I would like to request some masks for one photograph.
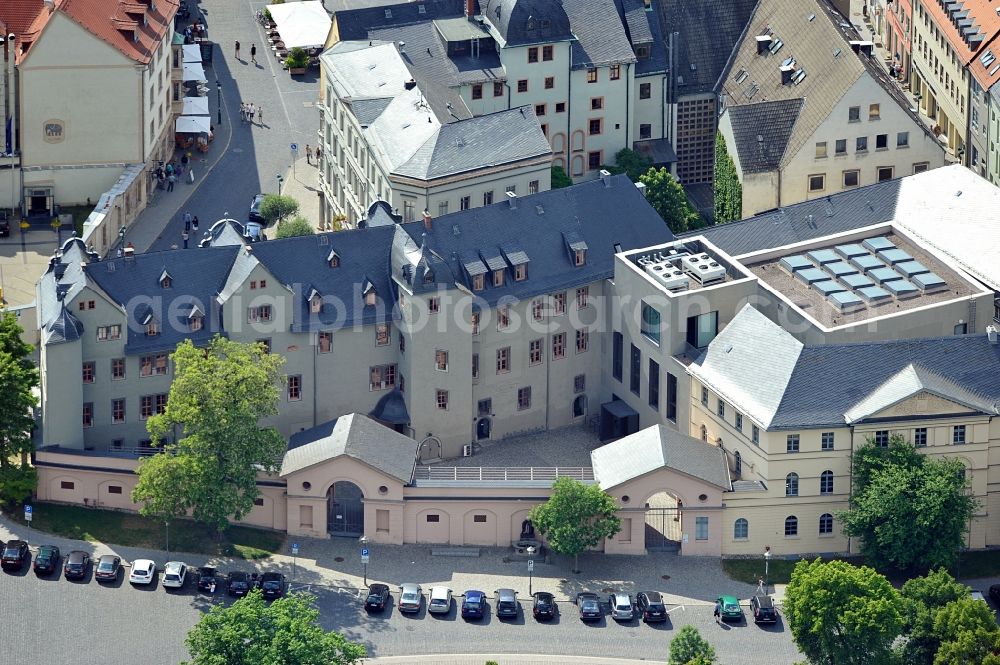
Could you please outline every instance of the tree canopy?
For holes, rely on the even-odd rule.
[[[658,169],[652,167],[638,179],[646,186],[646,197],[648,201],[675,234],[696,228],[700,225],[700,217],[691,205],[683,188],[680,184],[666,168],[662,167]]]
[[[133,501],[141,504],[141,514],[167,520],[190,513],[196,519],[223,531],[231,519],[240,519],[250,512],[258,495],[256,483],[257,471],[276,473],[285,445],[283,437],[273,428],[261,428],[258,423],[262,418],[276,414],[281,378],[279,371],[284,362],[282,356],[267,353],[261,344],[240,344],[217,335],[206,348],[197,348],[188,339],[181,343],[172,355],[175,372],[165,412],[149,418],[147,427],[154,444],[164,443],[164,451],[142,461],[137,471],[139,480],[132,494]],[[168,440],[175,431],[180,437],[175,443]]]
[[[962,598],[951,601],[934,613],[933,627],[935,636],[941,641],[934,658],[933,665],[952,665],[958,663],[984,665],[1000,665],[1000,629],[997,625],[994,613],[985,602],[965,594]]]
[[[284,238],[309,235],[314,234],[314,230],[312,224],[302,216],[297,216],[292,219],[280,222],[277,227],[275,237],[279,239]]]
[[[349,665],[361,662],[367,655],[363,645],[350,642],[341,634],[324,630],[319,621],[319,612],[315,606],[313,596],[294,592],[267,605],[259,590],[254,590],[231,606],[215,604],[188,633],[186,641],[191,658],[185,665]]]
[[[602,165],[601,168],[613,174],[625,174],[634,182],[638,182],[642,175],[646,173],[653,165],[651,160],[645,156],[635,151],[628,148],[624,148],[615,155],[615,165]]]
[[[682,627],[670,642],[668,665],[712,665],[715,661],[715,654],[714,650],[693,625],[688,624]]]
[[[297,214],[299,208],[299,204],[297,200],[291,196],[274,194],[267,194],[261,202],[259,209],[259,213],[266,223],[270,224],[279,219]]]
[[[904,662],[914,665],[932,665],[941,641],[934,628],[934,619],[937,612],[949,603],[969,596],[969,587],[956,581],[945,569],[941,568],[924,576],[911,579],[904,583],[901,591],[904,607],[905,630],[908,637],[901,650]]]
[[[899,594],[885,577],[868,567],[857,567],[847,562],[836,560],[825,562],[818,559],[811,562],[803,560],[795,566],[785,596],[784,611],[795,642],[811,663],[827,665],[862,665],[884,663],[890,659],[893,641],[901,634],[903,623],[903,604]]]
[[[967,482],[962,461],[955,458],[931,458],[921,454],[899,435],[892,435],[886,448],[877,447],[871,440],[855,452],[852,471],[854,480],[849,509],[837,515],[844,525],[845,535],[861,538],[861,552],[876,566],[893,566],[902,570],[927,570],[935,567],[952,565],[956,560],[970,522],[977,506],[977,500],[965,493]]]
[[[529,513],[529,518],[554,552],[574,557],[574,570],[578,570],[578,555],[585,550],[599,545],[603,540],[617,534],[621,527],[621,520],[616,515],[618,508],[614,499],[596,485],[588,485],[564,476],[555,481],[550,498],[544,503],[535,506]]]
[[[30,356],[34,348],[22,340],[22,329],[14,312],[0,311],[0,501],[7,504],[21,503],[31,496],[37,484],[37,475],[34,468],[28,463],[28,457],[34,449],[31,433],[34,426],[33,410],[38,404],[33,390],[39,384],[39,373]]]
[[[557,165],[551,167],[551,189],[557,189],[571,186],[573,182],[566,173],[563,167]]]
[[[728,152],[725,140],[720,131],[716,135],[713,190],[714,196],[714,223],[720,224],[742,219],[742,186],[737,175],[734,163]]]

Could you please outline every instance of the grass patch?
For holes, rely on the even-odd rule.
[[[133,547],[167,550],[165,523],[130,513],[39,502],[34,502],[32,528],[63,537]],[[281,550],[285,534],[243,526],[233,526],[227,529],[219,540],[214,529],[190,520],[174,520],[170,526],[170,551],[242,558],[250,560],[265,558]],[[22,512],[8,514],[16,521],[25,525]]]

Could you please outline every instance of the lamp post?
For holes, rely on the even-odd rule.
[[[533,596],[533,589],[532,585],[533,581],[533,574],[534,562],[533,557],[537,549],[533,546],[527,546],[526,551],[529,556],[528,564],[529,582],[529,596]]]
[[[280,198],[281,194],[281,189],[283,182],[283,176],[276,174],[277,182],[277,192],[279,197],[278,204],[278,212],[279,214],[278,221],[279,225],[282,221],[282,207]]]
[[[765,573],[764,577],[765,593],[768,586],[769,570],[769,563],[771,556],[770,546],[766,546],[764,554],[765,566]]]
[[[220,127],[222,123],[222,105],[221,100],[222,86],[221,81],[217,81],[217,107],[217,123]]]
[[[363,568],[363,574],[364,584],[366,588],[368,586],[367,581],[367,569],[369,558],[368,556],[363,554],[362,558]],[[364,534],[359,539],[359,543],[363,549],[367,547],[369,540]]]

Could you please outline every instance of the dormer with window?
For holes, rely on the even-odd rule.
[[[477,292],[485,289],[485,283],[484,274],[480,274],[472,276],[472,290]]]
[[[187,318],[188,327],[190,332],[194,332],[202,330],[204,326],[204,314],[197,306],[193,306]]]
[[[311,288],[307,295],[307,300],[309,303],[311,313],[318,313],[321,311],[323,302],[322,296],[317,289]]]
[[[492,278],[494,287],[502,287],[504,284],[504,269],[501,269],[492,271]]]
[[[505,261],[499,248],[493,248],[485,249],[480,252],[484,266],[491,274],[491,280],[493,287],[503,287],[505,283],[505,272],[508,267],[507,262]]]
[[[154,337],[160,335],[160,327],[158,321],[155,320],[155,318],[150,318],[145,324],[145,335],[148,337]]]
[[[364,299],[365,306],[375,306],[377,302],[377,293],[373,283],[367,280],[362,291]]]
[[[165,268],[161,274],[158,281],[161,289],[170,289],[172,286],[172,278]]]
[[[588,246],[582,237],[578,232],[573,231],[564,233],[564,237],[569,254],[574,266],[579,267],[586,265],[586,255]]]
[[[528,264],[530,259],[527,254],[516,241],[509,241],[501,245],[501,249],[508,263],[512,266],[515,282],[526,281],[528,274]]]
[[[331,249],[327,257],[327,262],[330,268],[338,268],[341,262],[339,256],[335,250]]]
[[[461,257],[461,263],[468,277],[470,288],[475,292],[482,292],[485,288],[485,276],[488,271],[487,267],[481,259],[478,254],[474,252],[465,252]]]

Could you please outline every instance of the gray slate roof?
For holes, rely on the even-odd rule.
[[[668,468],[707,482],[726,490],[731,489],[729,471],[725,453],[721,448],[677,432],[662,424],[657,424],[608,444],[591,452],[592,467],[597,481],[602,490],[607,490],[658,469]]]
[[[565,0],[564,6],[577,41],[573,42],[571,60],[574,69],[620,63],[635,63],[636,59],[614,0]]]
[[[370,31],[388,27],[397,27],[444,17],[460,16],[464,13],[465,0],[422,0],[418,2],[386,2],[382,0],[331,0],[334,20],[341,40],[366,40]],[[385,16],[388,8],[390,15]]]
[[[664,38],[668,39],[671,32],[679,33],[675,38],[675,54],[676,70],[683,79],[683,85],[678,84],[677,95],[700,94],[713,90],[742,34],[748,24],[757,0],[656,0],[664,4],[665,13]]]
[[[411,483],[418,445],[415,440],[377,423],[366,416],[355,413],[338,418],[332,427],[326,424],[298,433],[291,438],[281,466],[280,476],[284,477],[301,470],[345,455],[362,462],[404,483]]]
[[[991,415],[1000,414],[1000,345],[991,345],[984,334],[844,344],[801,346],[796,358],[794,348],[787,344],[775,344],[780,327],[747,305],[688,370],[695,376],[722,377],[729,368],[719,358],[730,344],[743,357],[742,371],[733,371],[719,393],[728,401],[732,390],[736,409],[743,395],[757,395],[764,390],[770,405],[779,400],[769,422],[762,422],[750,411],[750,416],[770,430],[840,427],[884,408],[909,395],[925,390]],[[779,380],[761,379],[773,367],[780,367]]]
[[[739,167],[743,173],[759,173],[772,171],[778,168],[784,156],[803,105],[803,99],[791,99],[789,100],[769,101],[730,107],[728,111],[732,126],[736,152],[739,158]]]
[[[72,301],[87,284],[86,276],[81,266],[89,260],[83,240],[72,238],[64,242],[60,249],[61,256],[50,259],[49,265],[40,280],[39,288],[38,315],[43,342],[53,344],[78,339],[83,326],[63,304]]]
[[[645,11],[644,0],[616,0],[616,4],[625,26],[628,37],[633,47],[641,44],[649,47],[650,53],[648,58],[636,59],[635,66],[636,77],[667,72],[668,64],[667,50],[659,17],[659,8],[660,0],[652,0],[650,11]]]
[[[569,40],[573,38],[568,11],[564,6],[563,0],[484,0],[480,3],[482,15],[490,22],[507,45],[513,46]],[[595,0],[581,0],[589,3]]]

